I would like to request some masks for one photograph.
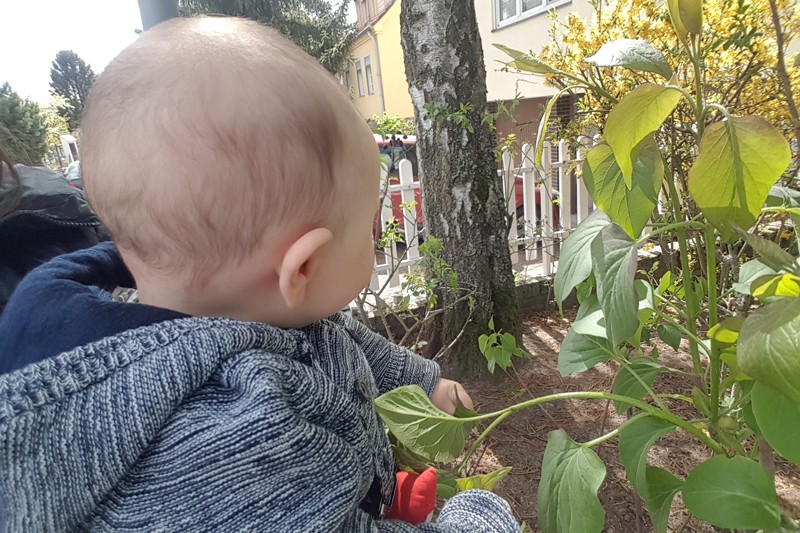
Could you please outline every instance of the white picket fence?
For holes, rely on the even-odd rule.
[[[543,171],[534,166],[534,145],[524,144],[517,159],[507,151],[503,153],[502,168],[498,172],[502,179],[507,209],[511,220],[519,219],[517,224],[512,223],[509,233],[509,243],[514,269],[533,270],[532,275],[550,276],[555,272],[560,244],[578,224],[595,208],[581,179],[576,179],[575,168],[582,163],[586,152],[593,142],[588,136],[578,140],[581,147],[573,153],[565,140],[554,145],[545,141],[543,149]],[[415,214],[412,210],[405,211],[404,224],[397,229],[402,233],[401,243],[390,242],[384,250],[376,255],[376,263],[370,286],[375,291],[385,286],[396,287],[401,284],[401,278],[421,259],[418,248],[419,236]],[[421,185],[413,180],[411,162],[402,159],[398,166],[400,182],[383,187],[386,193],[380,215],[381,228],[385,228],[393,215],[391,200],[392,194],[400,193],[403,205],[415,201],[415,191]],[[522,219],[518,218],[517,191],[522,188]],[[382,173],[383,184],[387,175],[385,167]],[[537,188],[541,201],[536,203]],[[422,209],[419,204],[414,209]]]

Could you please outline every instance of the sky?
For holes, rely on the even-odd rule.
[[[73,50],[99,74],[114,57],[136,38],[135,30],[142,27],[137,0],[0,0],[0,19],[3,23],[0,32],[0,84],[7,80],[19,95],[44,104],[49,98],[50,65],[59,50]]]
[[[49,96],[50,66],[59,50],[74,50],[98,75],[112,59],[136,38],[135,30],[142,27],[137,0],[0,0],[0,84],[7,81],[20,96],[42,103],[47,103]]]

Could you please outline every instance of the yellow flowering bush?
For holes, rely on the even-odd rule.
[[[776,70],[777,49],[768,0],[707,0],[703,3],[704,31],[700,43],[704,66],[703,88],[706,100],[724,106],[736,115],[755,114],[763,116],[790,138],[792,124]],[[562,21],[553,20],[552,40],[536,56],[543,62],[559,70],[597,81],[609,93],[618,99],[643,81],[657,81],[657,76],[625,69],[594,67],[585,61],[605,43],[619,39],[644,39],[663,52],[683,87],[695,87],[694,70],[671,24],[666,0],[618,0],[611,2],[598,0],[591,24],[573,12]],[[583,132],[589,124],[601,127],[613,102],[590,91],[582,101],[583,114],[581,120],[572,126]],[[795,0],[777,0],[786,42],[800,35],[800,3]],[[786,57],[787,67],[794,95],[800,95],[800,67],[793,66],[793,57]],[[558,74],[550,74],[545,77],[549,84],[562,89],[571,82]],[[682,104],[676,112],[676,119],[680,124],[689,112],[688,106]]]

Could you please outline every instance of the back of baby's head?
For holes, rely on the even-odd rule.
[[[225,262],[243,258],[269,232],[295,223],[316,224],[327,214],[326,201],[335,196],[343,178],[335,171],[348,153],[341,133],[356,116],[342,87],[318,63],[273,30],[249,20],[211,17],[169,20],[146,32],[107,67],[92,89],[82,128],[82,171],[88,197],[124,254],[149,268],[175,274],[190,273],[198,279]]]

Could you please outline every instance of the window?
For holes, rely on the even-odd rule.
[[[360,60],[356,59],[355,61],[356,73],[357,83],[359,96],[362,97],[365,95],[364,90],[361,64]]]
[[[364,57],[364,66],[366,75],[367,91],[370,94],[374,94],[374,86],[371,66],[370,59],[369,55]]]
[[[352,90],[352,83],[349,66],[348,68],[344,73],[344,80],[346,88],[349,94]]]
[[[571,2],[571,0],[494,0],[496,23],[496,27],[502,27],[538,14],[545,13],[554,8]]]

